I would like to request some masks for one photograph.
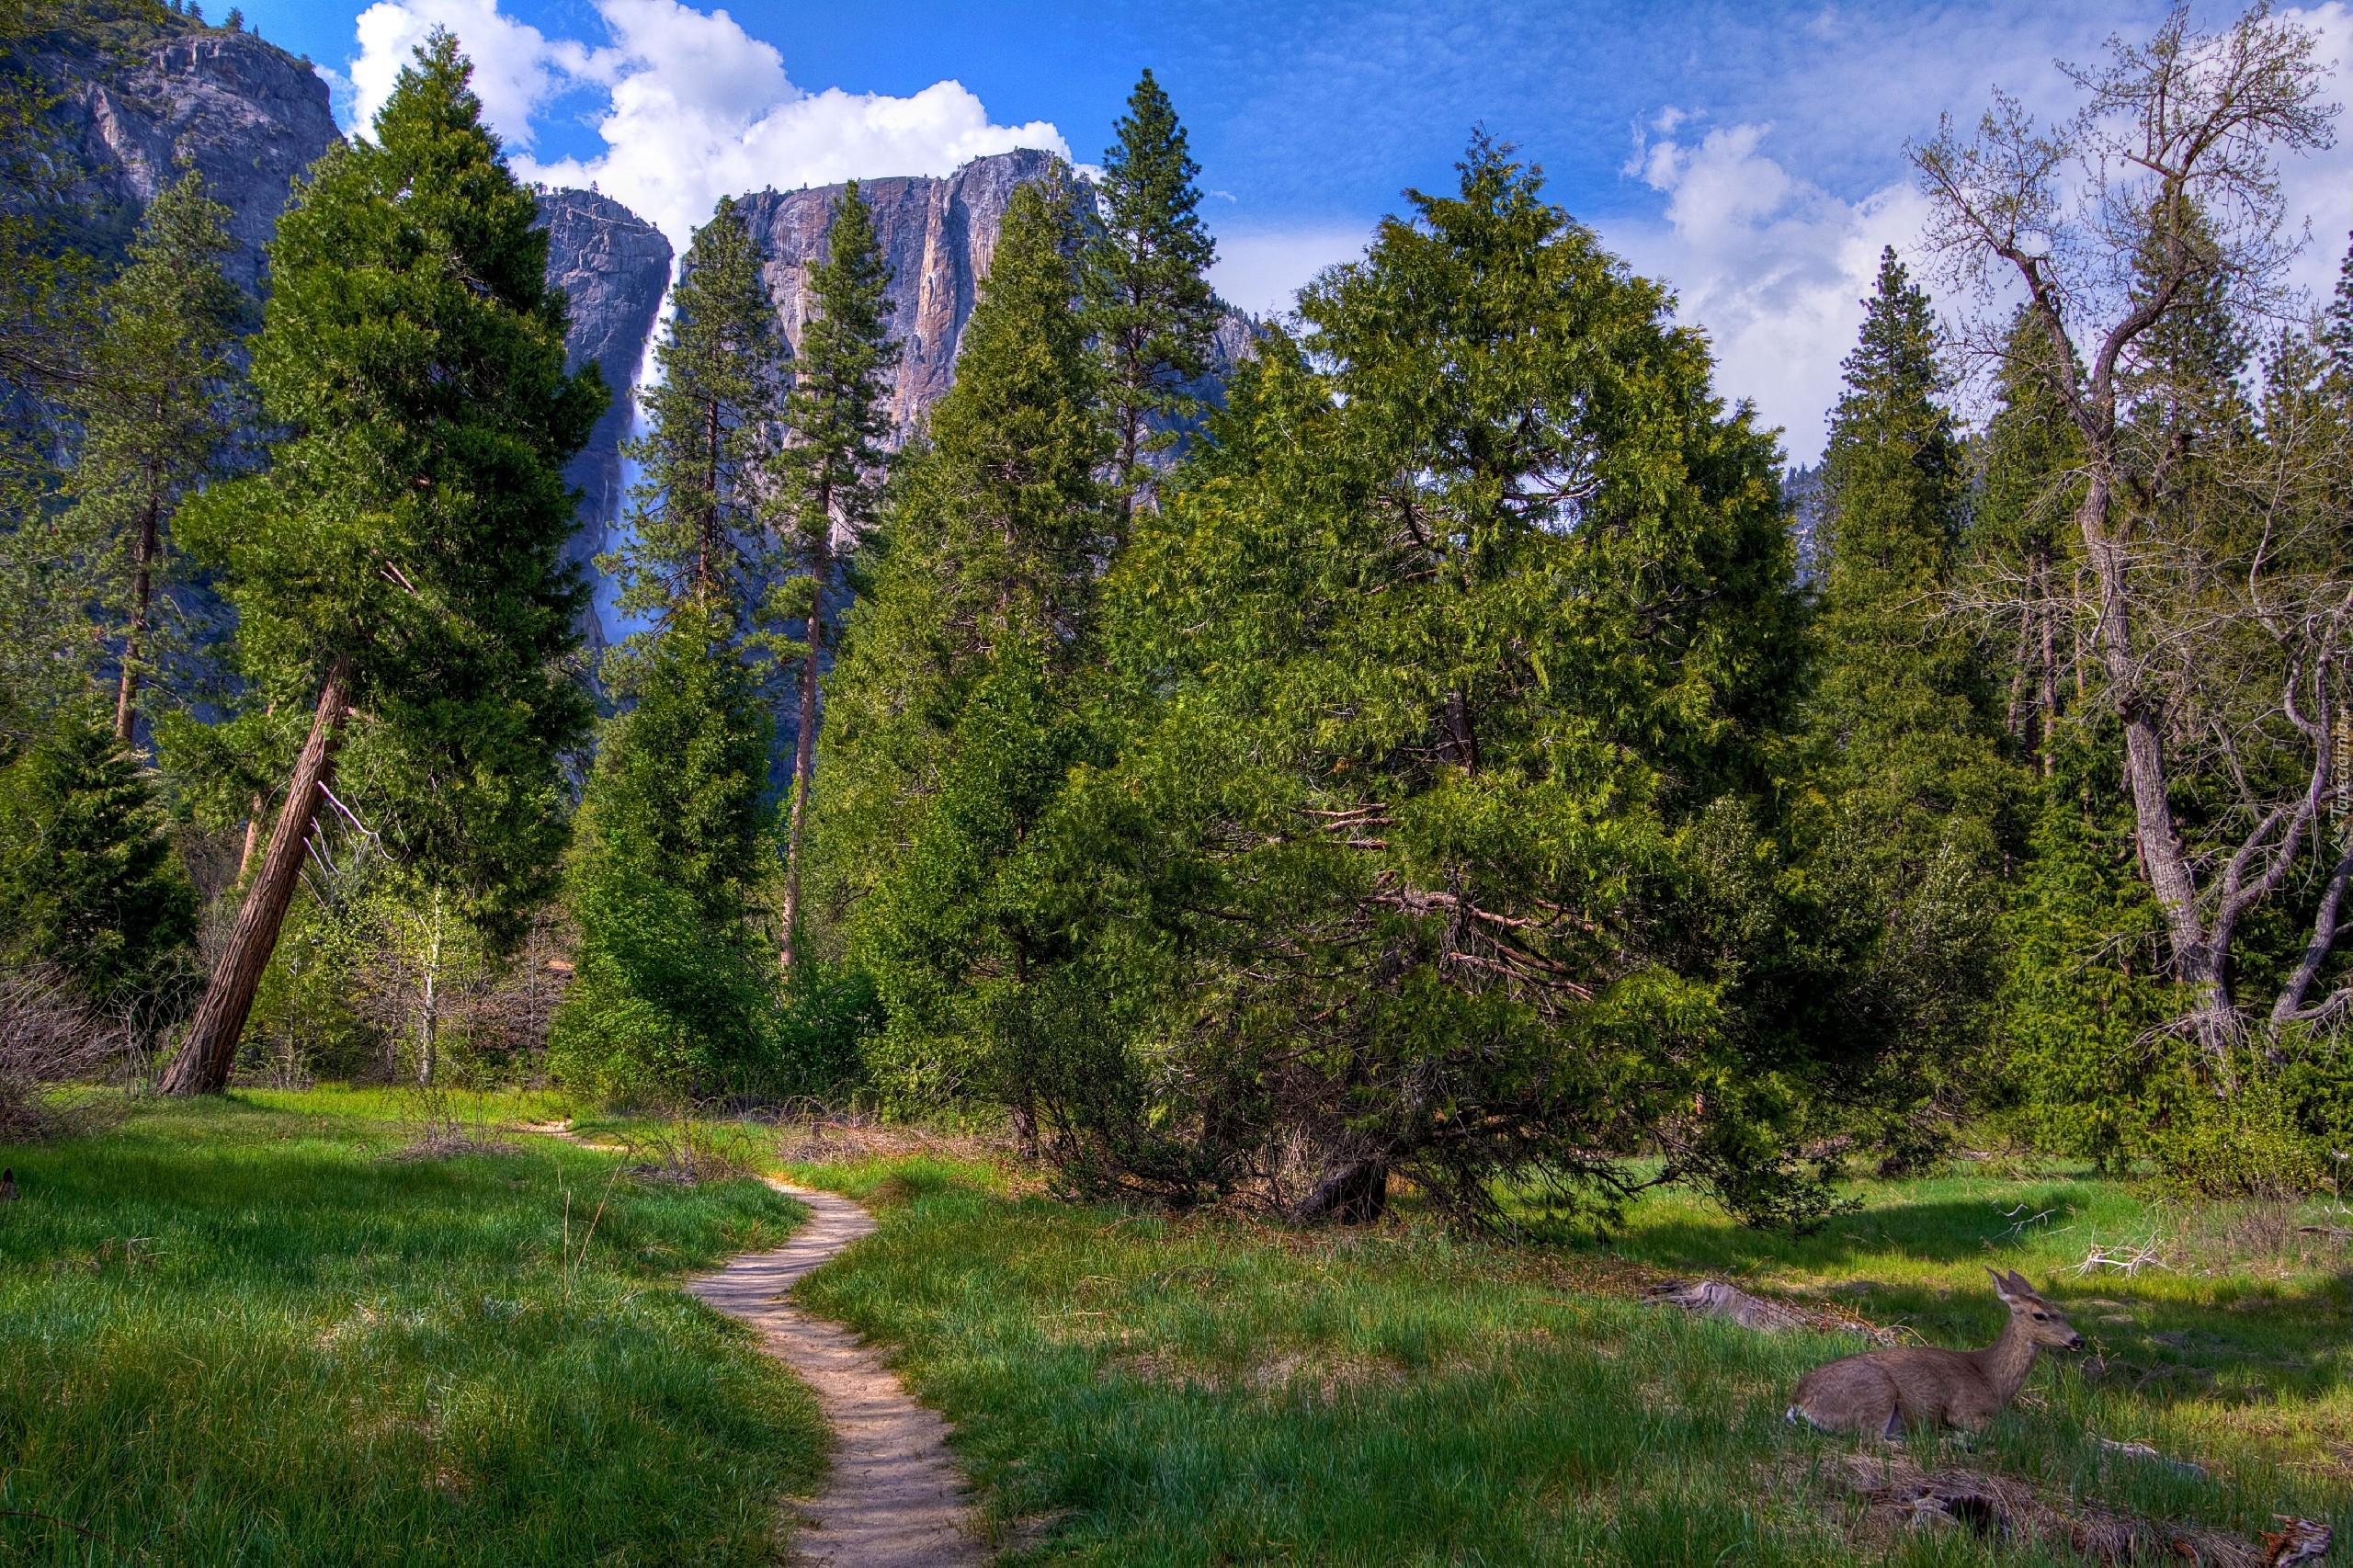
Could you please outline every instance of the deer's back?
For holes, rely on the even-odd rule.
[[[1876,1430],[1889,1424],[1892,1413],[1899,1423],[1980,1425],[1996,1413],[1993,1391],[1971,1354],[1936,1347],[1909,1346],[1858,1354],[1818,1367],[1805,1375],[1795,1391],[1794,1408],[1816,1426],[1834,1430]]]

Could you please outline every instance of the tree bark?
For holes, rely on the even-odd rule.
[[[2056,625],[2052,597],[2051,541],[2047,539],[2037,540],[2035,571],[2040,632],[2039,732],[2037,741],[2043,776],[2049,778],[2055,771],[2055,723],[2058,706],[2058,687],[2056,665]]]
[[[799,685],[799,709],[792,790],[788,826],[786,882],[782,912],[779,969],[789,977],[794,966],[801,896],[801,855],[819,713],[819,659],[824,646],[823,597],[830,573],[830,494],[820,497],[824,522],[811,551],[813,600],[805,624],[805,648]]]
[[[159,543],[159,502],[151,494],[143,512],[134,556],[132,612],[122,657],[115,723],[116,739],[126,744],[132,740],[136,718],[136,699],[140,683],[138,664],[144,648],[150,611],[153,565]]]
[[[2109,699],[2120,721],[2125,744],[2125,773],[2135,808],[2136,845],[2143,872],[2166,920],[2175,978],[2192,989],[2201,1043],[2219,1053],[2234,1033],[2224,957],[2200,917],[2196,880],[2172,814],[2158,715],[2143,689],[2130,612],[2131,585],[2125,547],[2108,526],[2110,494],[2109,475],[2096,468],[2087,484],[2078,520],[2100,598],[2095,630],[2096,652],[2109,684]]]
[[[186,1040],[164,1079],[164,1091],[179,1096],[219,1092],[226,1086],[237,1044],[297,884],[324,785],[329,778],[350,695],[351,665],[348,656],[337,655],[325,676],[311,729],[268,842],[260,872],[247,891],[224,954],[213,974]]]
[[[1365,1223],[1379,1220],[1385,1213],[1389,1169],[1385,1160],[1367,1159],[1347,1162],[1326,1176],[1300,1205],[1296,1214],[1302,1219],[1328,1219],[1347,1224]]]

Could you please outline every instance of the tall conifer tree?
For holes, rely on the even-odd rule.
[[[182,497],[210,478],[243,413],[230,358],[245,302],[219,266],[233,244],[225,230],[228,210],[207,198],[203,177],[192,168],[156,196],[144,215],[127,267],[101,295],[103,327],[72,401],[83,423],[83,441],[70,488],[85,523],[118,542],[126,576],[120,607],[124,636],[113,725],[118,740],[132,738],[141,683],[154,660],[158,581],[170,571],[170,523]]]
[[[576,648],[583,588],[562,560],[577,501],[561,476],[607,401],[595,369],[565,373],[565,299],[545,284],[546,242],[532,193],[515,179],[487,130],[455,39],[438,29],[404,71],[368,139],[330,150],[282,217],[271,252],[273,291],[253,349],[253,378],[267,417],[289,432],[267,472],[212,487],[183,509],[181,534],[190,551],[219,565],[239,617],[239,650],[257,699],[313,711],[309,733],[222,958],[166,1084],[176,1094],[220,1090],[295,887],[350,713],[367,716],[352,746],[366,755],[342,808],[370,821],[378,839],[494,937],[517,936],[528,906],[547,892],[564,832],[559,756],[585,737],[590,710],[561,662]]]
[[[780,960],[786,971],[793,966],[800,908],[802,848],[820,710],[820,661],[825,646],[826,595],[835,579],[835,533],[856,540],[871,525],[889,422],[882,403],[891,346],[888,335],[890,268],[881,253],[869,208],[853,180],[835,204],[826,260],[810,271],[809,287],[814,310],[804,328],[787,415],[790,435],[779,460],[783,531],[807,598],[795,607],[805,624],[798,684],[798,713],[787,842]]]
[[[858,903],[851,942],[892,1010],[889,1042],[904,1081],[938,1085],[960,1076],[945,1044],[995,977],[1031,967],[1042,939],[998,881],[1009,854],[1051,802],[1072,744],[1078,684],[1094,647],[1094,595],[1117,521],[1097,477],[1111,449],[1077,301],[1080,229],[1068,186],[1024,186],[1012,199],[990,274],[967,331],[954,389],[932,412],[927,439],[904,456],[870,590],[851,612],[831,685],[817,821],[834,908]]]
[[[1813,1028],[1882,1035],[1902,1041],[1868,1093],[1891,1117],[1870,1132],[1898,1165],[1931,1153],[1942,1123],[1923,1119],[1924,1095],[1951,1082],[1950,1068],[1983,1039],[1995,951],[1995,877],[2018,845],[2018,775],[2006,760],[1991,688],[1974,634],[1948,606],[1969,497],[1966,455],[1948,407],[1932,304],[1888,249],[1832,422],[1827,455],[1819,676],[1808,717],[1815,747],[1814,783],[1830,810],[1814,853],[1814,875],[1830,905],[1829,927],[1845,951],[1833,1006],[1815,1012]]]
[[[643,470],[632,494],[631,543],[598,563],[620,578],[622,610],[664,619],[689,597],[731,605],[730,625],[750,584],[763,479],[780,438],[790,377],[790,352],[761,275],[762,252],[732,198],[722,198],[710,221],[697,231],[671,295],[672,316],[654,353],[659,377],[643,396],[649,433],[630,449]]]
[[[1086,256],[1086,321],[1104,367],[1104,398],[1117,440],[1112,478],[1123,525],[1154,486],[1145,455],[1169,442],[1165,423],[1199,415],[1202,404],[1189,388],[1208,369],[1208,348],[1221,312],[1204,274],[1215,258],[1215,244],[1199,216],[1198,165],[1189,154],[1188,137],[1164,89],[1147,69],[1137,83],[1117,128],[1119,142],[1106,152],[1097,203],[1100,222]]]
[[[2007,781],[1994,763],[1989,690],[1971,631],[1944,611],[1969,499],[1965,455],[1952,415],[1940,401],[1945,386],[1932,304],[1889,248],[1856,347],[1844,363],[1846,385],[1833,416],[1825,468],[1827,540],[1823,541],[1822,667],[1813,716],[1832,791],[1910,841],[1905,852],[1918,857],[1956,811],[1989,823],[2002,809]]]

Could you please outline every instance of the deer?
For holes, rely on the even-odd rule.
[[[2021,1275],[1989,1269],[1996,1294],[2009,1310],[2009,1321],[1994,1345],[1964,1352],[1931,1346],[1909,1346],[1855,1354],[1816,1368],[1800,1381],[1785,1418],[1791,1423],[1802,1420],[1823,1431],[1868,1433],[1891,1441],[1901,1439],[1907,1425],[1950,1426],[1976,1430],[2011,1404],[2026,1380],[2040,1347],[2076,1350],[2084,1342],[2057,1309],[2040,1296]]]

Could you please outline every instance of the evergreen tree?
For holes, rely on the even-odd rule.
[[[1468,1212],[1486,1212],[1498,1179],[1607,1209],[1636,1178],[1600,1149],[1663,1146],[1672,1176],[1711,1187],[1749,1214],[1802,1218],[1820,1199],[1790,1167],[1779,1132],[1806,1066],[1749,1047],[1729,1012],[1733,974],[1681,950],[1679,913],[1701,885],[1686,846],[1718,804],[1762,784],[1798,659],[1798,608],[1769,438],[1710,395],[1704,342],[1669,324],[1666,301],[1541,198],[1540,177],[1483,138],[1461,165],[1461,187],[1383,224],[1367,258],[1326,275],[1302,301],[1310,343],[1270,337],[1162,508],[1138,514],[1135,539],[1111,573],[1099,631],[1120,753],[1053,714],[1000,659],[983,706],[995,745],[965,745],[938,774],[938,815],[907,835],[909,872],[859,909],[860,924],[919,909],[934,881],[993,926],[908,920],[877,966],[896,1032],[908,997],[954,1040],[983,1042],[982,1089],[1032,1110],[1041,1142],[1088,1183],[1187,1201],[1246,1188],[1296,1214],[1370,1217],[1398,1171]],[[1006,845],[983,883],[931,830],[953,805]],[[927,976],[971,976],[926,995]]]
[[[869,209],[853,180],[835,204],[826,259],[808,275],[813,312],[803,329],[787,418],[791,437],[779,458],[783,526],[806,598],[791,606],[804,624],[781,923],[781,967],[792,971],[800,909],[802,847],[819,717],[820,661],[825,646],[826,595],[835,583],[835,535],[860,538],[872,522],[889,419],[882,403],[891,347],[888,333],[890,269],[882,256]]]
[[[1131,95],[1116,144],[1107,151],[1096,203],[1101,222],[1085,253],[1086,323],[1104,368],[1104,399],[1117,441],[1112,476],[1124,528],[1138,501],[1152,494],[1155,482],[1144,456],[1173,442],[1167,425],[1199,415],[1202,403],[1189,389],[1208,369],[1208,348],[1222,312],[1204,275],[1215,258],[1215,244],[1199,217],[1198,165],[1189,154],[1188,138],[1166,95],[1147,69]]]
[[[201,977],[195,949],[196,902],[193,888],[169,839],[153,781],[108,726],[71,712],[0,776],[0,931],[9,959],[54,962],[97,1009],[128,1013],[148,1028],[165,1021],[189,995]]]
[[[944,857],[964,866],[960,883],[983,908],[1007,848],[1051,794],[1024,771],[1021,801],[941,817],[943,778],[979,768],[981,790],[1005,775],[982,755],[1001,743],[1000,713],[977,694],[1020,687],[1024,733],[1044,729],[1066,753],[1092,646],[1097,566],[1108,551],[1113,519],[1096,478],[1108,448],[1076,300],[1078,233],[1067,187],[1023,187],[1010,203],[991,271],[968,328],[954,388],[931,413],[927,439],[904,453],[870,585],[850,614],[830,686],[816,831],[832,910],[858,909],[850,934],[853,954],[875,977],[891,1020],[885,1072],[894,1088],[936,1090],[958,1076],[947,1066],[958,998],[1000,959],[1018,969],[1030,960],[1016,930],[983,955],[951,942],[930,916],[961,928],[967,910],[947,908],[926,892],[920,866]],[[1019,819],[1010,830],[982,825],[1010,810]],[[921,839],[930,846],[916,860],[904,847]]]
[[[642,642],[627,666],[630,708],[608,722],[581,811],[579,843],[570,875],[571,905],[581,932],[576,974],[551,1038],[551,1063],[566,1081],[608,1094],[691,1091],[707,1094],[755,1086],[767,1037],[767,975],[747,919],[767,863],[773,818],[765,797],[770,734],[733,630],[730,606],[688,600]]]
[[[762,482],[779,438],[789,381],[789,352],[760,273],[762,255],[732,198],[722,198],[711,220],[697,231],[671,295],[673,315],[655,351],[659,378],[643,395],[649,434],[629,449],[643,471],[632,494],[631,544],[598,564],[621,581],[620,607],[625,612],[665,618],[688,599],[741,605],[751,591]]]
[[[103,328],[71,401],[83,424],[83,438],[70,490],[85,528],[118,542],[129,577],[120,610],[124,628],[114,723],[116,736],[127,743],[133,735],[142,678],[154,662],[158,578],[169,575],[173,551],[167,529],[181,499],[211,477],[244,414],[231,358],[244,313],[244,299],[219,267],[233,244],[225,230],[228,210],[207,198],[202,176],[192,169],[158,194],[145,213],[127,267],[100,296]]]
[[[362,713],[338,803],[487,933],[510,939],[548,887],[565,832],[559,756],[585,737],[587,699],[564,670],[585,595],[561,556],[577,502],[561,477],[607,400],[594,368],[565,374],[563,297],[545,285],[546,240],[531,192],[514,179],[487,130],[454,39],[438,30],[401,74],[368,140],[331,149],[282,216],[271,251],[272,294],[253,347],[253,377],[266,416],[288,432],[267,472],[214,486],[182,509],[181,537],[191,552],[222,567],[239,620],[239,656],[261,703],[313,714],[271,836],[168,1085],[180,1094],[220,1089],[298,878],[349,713]]]
[[[2016,849],[2019,778],[2006,759],[1990,683],[1972,630],[1948,606],[1969,496],[1966,455],[1947,407],[1932,305],[1888,249],[1832,423],[1826,460],[1819,675],[1807,716],[1816,751],[1813,779],[1830,812],[1812,854],[1845,949],[1832,1003],[1816,1013],[1817,1028],[1860,1029],[1904,1042],[1895,1071],[1879,1080],[1899,1119],[1875,1132],[1899,1161],[1923,1153],[1922,1096],[1955,1086],[1954,1067],[1983,1040],[1993,971],[1999,874]],[[1923,933],[1934,932],[1937,951],[1922,950]]]
[[[2006,676],[2004,726],[2015,756],[2031,759],[2046,778],[2056,768],[2057,723],[2071,697],[2063,671],[2083,674],[2082,652],[2075,625],[2074,511],[2080,499],[2081,442],[2052,390],[2050,338],[2041,324],[2022,313],[2013,324],[1995,380],[1996,407],[1978,448],[1978,495],[1970,526],[1979,597],[2015,619],[2017,629]]]

